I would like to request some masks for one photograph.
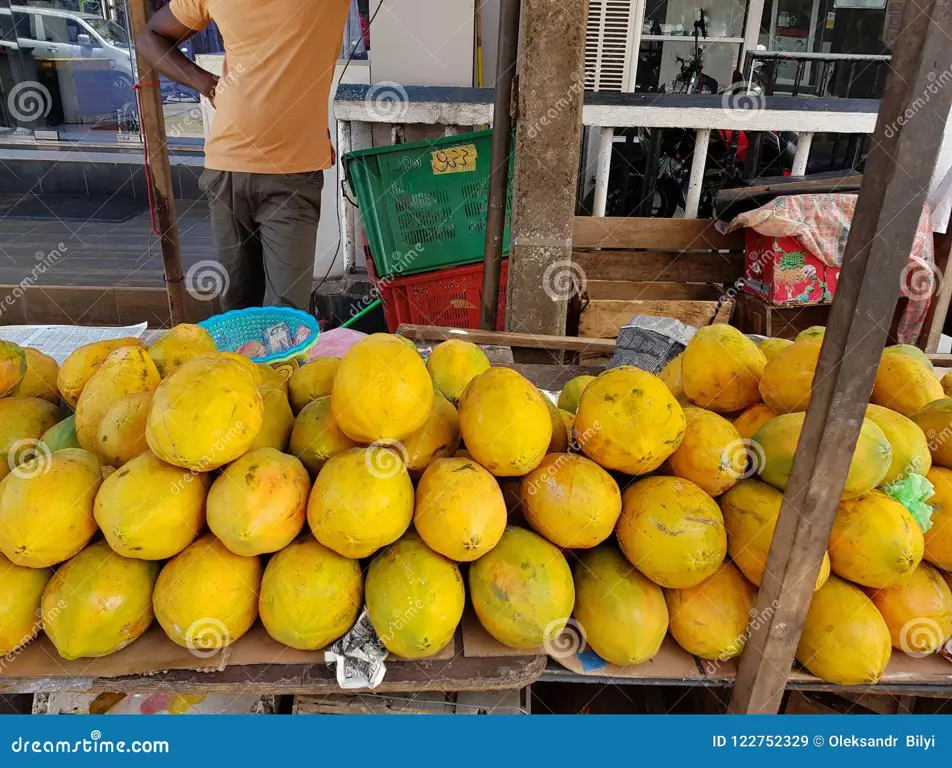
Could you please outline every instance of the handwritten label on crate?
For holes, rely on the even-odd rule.
[[[470,144],[432,151],[431,165],[434,175],[440,175],[453,173],[476,172],[477,150],[475,144]]]

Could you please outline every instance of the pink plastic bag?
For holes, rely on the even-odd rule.
[[[308,357],[309,361],[324,357],[341,357],[356,343],[367,336],[367,334],[347,328],[337,328],[320,334],[317,344],[309,353]]]

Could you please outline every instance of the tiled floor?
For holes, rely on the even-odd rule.
[[[18,285],[27,280],[29,285],[52,286],[160,287],[164,285],[160,239],[152,233],[149,213],[145,212],[122,223],[34,220],[0,218],[0,285]],[[197,261],[214,259],[207,205],[204,200],[177,200],[176,205],[184,270]]]

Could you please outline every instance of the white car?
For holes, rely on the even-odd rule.
[[[16,21],[17,44],[19,48],[30,51],[36,60],[91,58],[110,60],[116,72],[116,85],[120,87],[131,87],[134,81],[133,70],[128,37],[123,27],[115,22],[93,14],[73,11],[13,5],[9,9],[0,7],[0,17],[8,17],[2,21],[5,28],[10,26],[12,19]]]

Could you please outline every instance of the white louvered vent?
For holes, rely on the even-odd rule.
[[[589,11],[586,35],[585,64],[585,89],[596,91],[623,91],[636,53],[632,49],[632,37],[635,14],[635,0],[589,0]]]

